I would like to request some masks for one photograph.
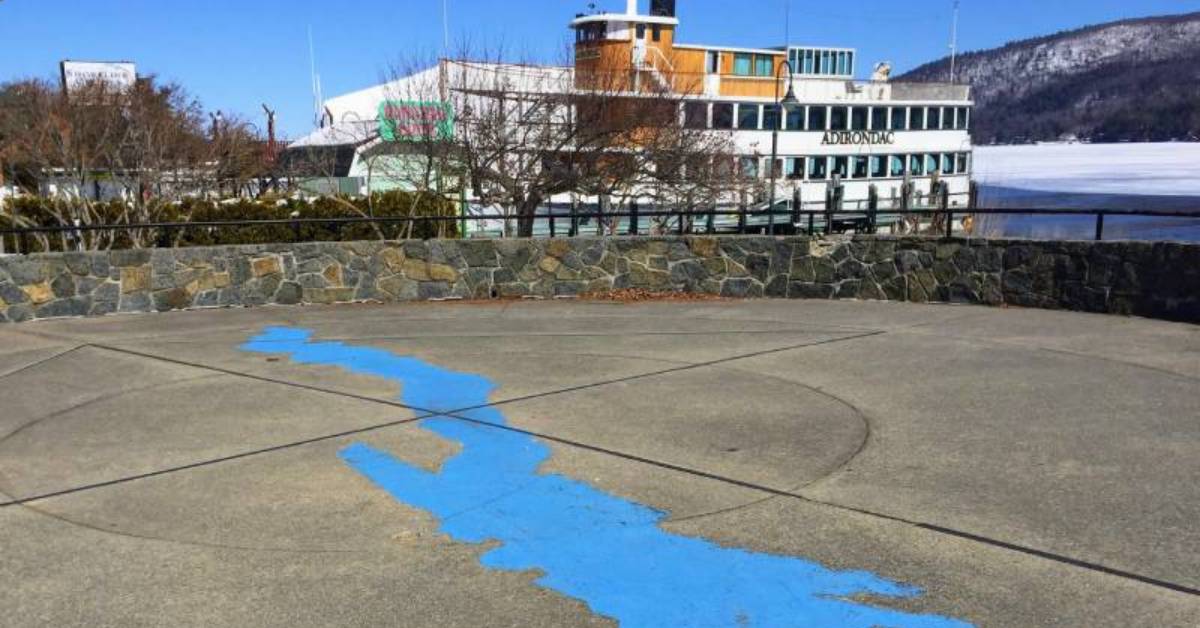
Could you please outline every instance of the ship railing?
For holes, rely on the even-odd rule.
[[[910,233],[947,237],[975,235],[969,226],[988,216],[1090,217],[1095,223],[1095,240],[1104,240],[1106,220],[1133,217],[1185,220],[1200,228],[1200,206],[1191,212],[1126,209],[1012,208],[969,207],[965,205],[899,207],[893,203],[869,207],[865,200],[845,201],[841,209],[829,209],[819,202],[795,204],[785,199],[769,209],[766,205],[718,205],[686,208],[640,207],[634,203],[617,210],[601,210],[595,205],[556,203],[542,207],[533,219],[533,235],[539,237],[750,234]],[[0,228],[0,254],[79,250],[86,234],[107,232],[116,243],[143,242],[146,248],[378,239],[395,240],[421,233],[465,237],[500,237],[517,233],[518,217],[507,213],[466,211],[462,215],[314,218],[296,218],[263,220],[170,222],[119,224],[52,225],[18,228]]]

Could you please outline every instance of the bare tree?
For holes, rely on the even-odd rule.
[[[388,82],[389,97],[403,112],[407,123],[416,115],[418,124],[406,124],[404,138],[372,148],[391,157],[390,164],[409,187],[441,195],[461,185],[477,204],[498,208],[517,223],[517,235],[530,237],[538,209],[555,196],[568,193],[590,196],[659,197],[706,202],[735,182],[732,177],[718,181],[718,169],[697,165],[727,159],[733,163],[730,134],[685,126],[681,108],[695,89],[680,88],[681,79],[672,76],[660,81],[641,81],[627,73],[577,75],[571,67],[505,63],[502,54],[465,51],[418,72],[412,64],[394,68]],[[453,116],[452,132],[439,131],[433,102]],[[688,169],[707,177],[684,177]],[[388,123],[386,109],[380,119]]]
[[[0,153],[19,183],[34,193],[45,193],[53,202],[43,203],[45,216],[22,218],[26,227],[40,220],[61,226],[102,223],[133,223],[188,219],[179,213],[180,201],[189,197],[206,198],[252,194],[253,182],[262,176],[266,161],[265,144],[253,126],[235,117],[222,117],[208,127],[202,106],[176,83],[161,84],[153,77],[143,77],[129,89],[117,89],[101,81],[73,87],[69,94],[47,81],[27,80],[0,86]],[[85,232],[79,235],[80,243],[87,248],[102,248],[113,245],[111,232]],[[131,229],[127,234],[134,246],[144,246],[146,234]]]

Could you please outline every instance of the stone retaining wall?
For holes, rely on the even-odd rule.
[[[121,251],[0,257],[0,323],[45,318],[227,306],[375,301],[388,302],[453,298],[472,299],[570,296],[629,288],[710,293],[730,297],[935,301],[1036,307],[1134,315],[1200,322],[1200,245],[1128,242],[1059,242],[1003,240],[942,240],[872,236],[825,239],[751,236],[741,237],[584,238],[571,239],[315,243]]]

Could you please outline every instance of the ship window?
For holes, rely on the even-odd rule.
[[[890,130],[900,131],[907,130],[908,124],[908,109],[904,107],[894,107],[892,110]]]
[[[909,122],[909,128],[912,130],[925,130],[925,108],[921,107],[912,107],[908,110],[910,111]]]
[[[786,175],[789,180],[801,180],[804,178],[805,166],[805,159],[801,157],[802,158],[789,158],[787,161],[787,168]]]
[[[884,178],[888,176],[888,164],[886,156],[870,156],[871,163],[870,167],[871,171],[871,177],[876,178]]]
[[[822,51],[822,69],[821,73],[826,75],[833,74],[833,65],[834,61],[832,51]]]
[[[959,115],[959,121],[960,129],[965,130],[969,130],[970,126],[970,108],[964,107],[960,108]]]
[[[661,25],[656,24],[651,26],[651,36],[653,41],[657,42],[661,41]]]
[[[934,174],[938,172],[939,168],[939,157],[935,154],[928,154],[925,156],[926,162],[926,171],[930,174]]]
[[[797,106],[788,109],[786,117],[786,129],[796,131],[805,129],[805,107],[801,106]]]
[[[755,130],[759,129],[760,105],[749,103],[743,103],[738,105],[738,123],[737,128],[743,130]]]
[[[646,32],[646,28],[645,24],[638,24],[636,27],[636,34],[635,38],[640,41],[645,39]]]
[[[778,112],[779,112],[777,105],[773,104],[765,105],[763,109],[763,117],[762,128],[765,130],[775,130],[779,128],[780,121]]]
[[[924,174],[924,157],[921,155],[912,155],[909,157],[910,161],[910,174],[914,176],[920,176]]]
[[[852,163],[852,175],[854,179],[865,179],[868,175],[868,158],[865,156],[854,156]]]
[[[715,129],[732,129],[734,120],[733,104],[729,103],[714,103],[712,113],[712,127]]]
[[[843,75],[848,75],[849,73],[848,54],[845,52],[838,52],[838,74]]]
[[[774,72],[774,60],[771,56],[765,55],[757,55],[755,58],[755,76],[768,77],[773,76]]]
[[[711,74],[720,74],[720,57],[718,52],[714,51],[707,51],[707,72]]]
[[[854,75],[854,52],[852,51],[847,53],[847,70],[846,74],[850,75]]]
[[[803,73],[808,74],[812,74],[815,72],[814,67],[814,52],[811,48],[804,50],[804,60],[803,64],[804,66]]]
[[[926,126],[928,130],[941,130],[941,109],[937,107],[931,107],[927,109]]]
[[[708,127],[708,104],[701,102],[687,102],[684,107],[685,128],[702,129]]]
[[[871,111],[871,129],[877,131],[888,129],[887,120],[888,109],[884,107],[874,107]]]
[[[740,160],[739,166],[741,175],[748,178],[758,178],[759,174],[759,158],[751,156],[743,156]]]
[[[735,54],[733,72],[735,75],[748,76],[752,74],[752,67],[753,55],[741,53]]]
[[[863,131],[867,130],[868,122],[868,107],[854,107],[851,111],[851,130],[859,131]]]
[[[905,174],[905,156],[890,156],[891,166],[891,177],[903,177]]]
[[[957,155],[957,173],[961,174],[965,174],[968,172],[969,162],[969,153],[961,153]]]
[[[954,155],[948,153],[942,155],[942,173],[948,175],[955,174],[955,168]]]
[[[848,108],[846,107],[836,106],[831,108],[831,113],[830,118],[831,122],[830,127],[831,130],[840,131],[848,130],[847,126],[849,122],[848,115]]]
[[[828,175],[828,158],[824,157],[814,157],[809,160],[809,167],[808,171],[810,180],[825,180]]]
[[[849,156],[836,156],[831,159],[833,159],[832,174],[845,179],[849,173]]]
[[[808,108],[809,112],[807,124],[807,130],[812,131],[823,131],[827,129],[827,108],[823,106],[814,106]]]

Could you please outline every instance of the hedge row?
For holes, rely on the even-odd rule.
[[[163,246],[197,246],[376,239],[459,237],[457,220],[406,223],[333,225],[329,224],[263,225],[112,230],[18,236],[14,234],[3,236],[5,252],[40,252],[79,248],[79,238],[87,249],[118,249]],[[431,216],[450,217],[459,214],[454,200],[432,195],[393,191],[376,195],[371,199],[321,198],[313,201],[269,198],[218,202],[190,199],[156,208],[153,212],[137,211],[118,201],[92,204],[87,208],[85,224],[186,223],[304,219],[317,219],[425,217]],[[29,226],[29,221],[40,227],[68,226],[61,217],[86,215],[65,201],[31,197],[18,197],[7,200],[0,215],[0,229]]]

